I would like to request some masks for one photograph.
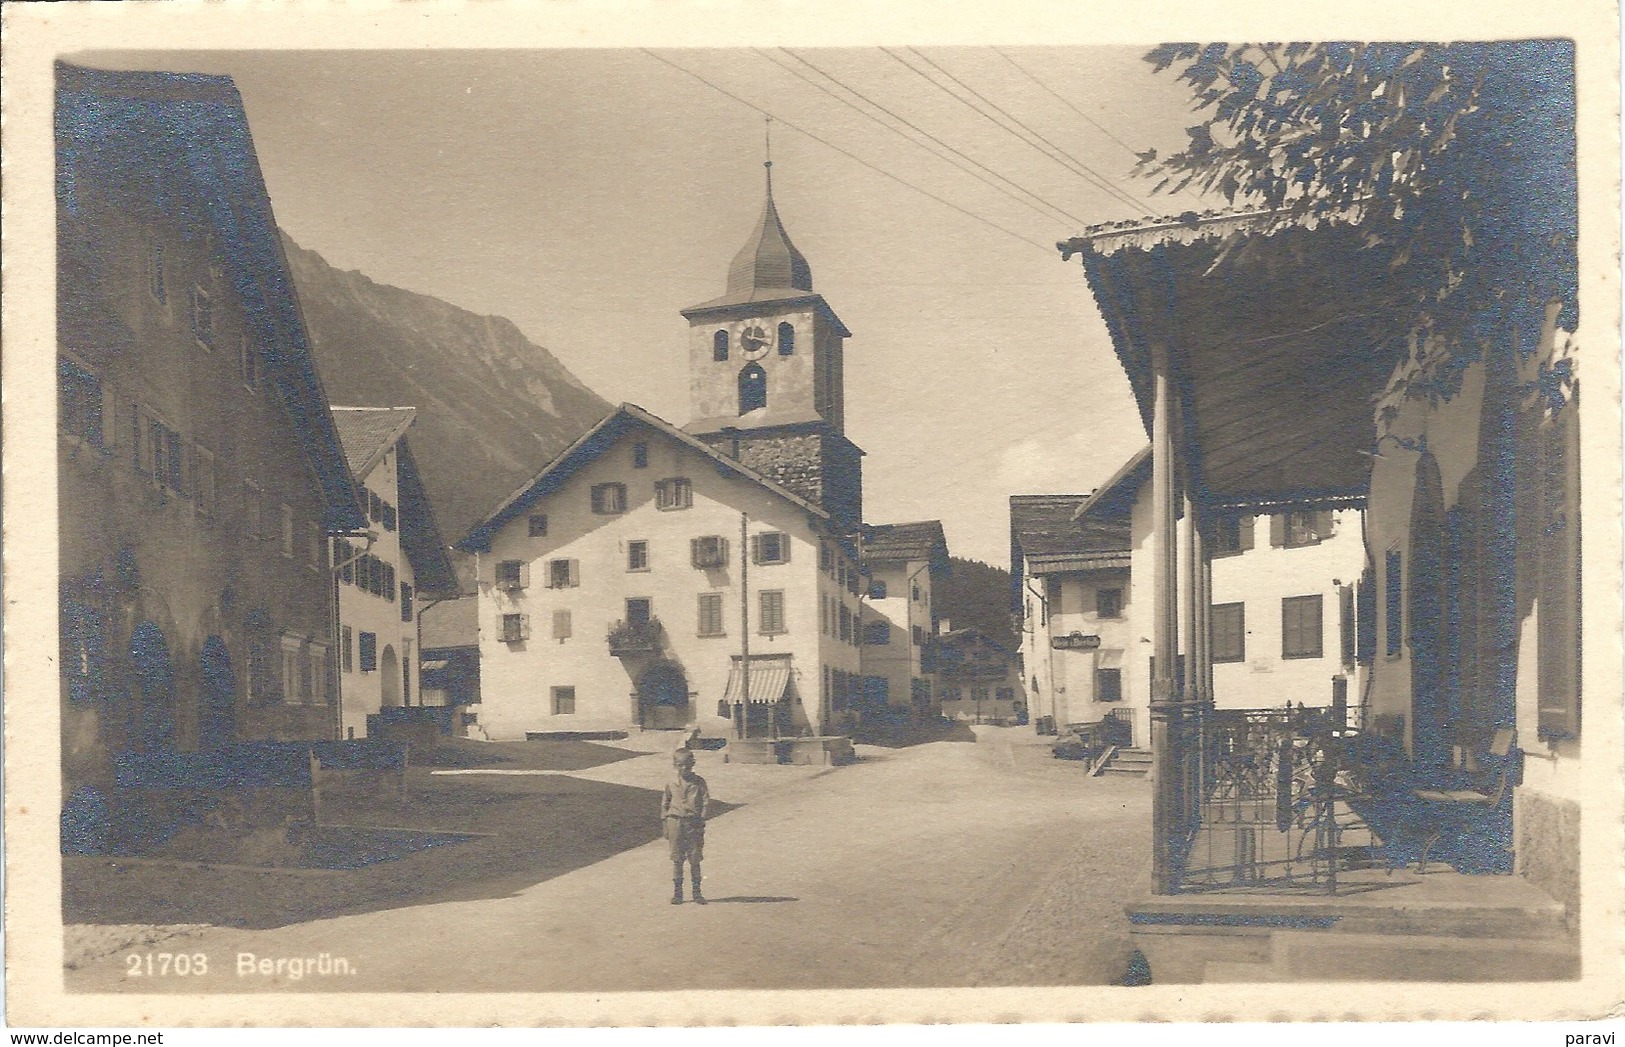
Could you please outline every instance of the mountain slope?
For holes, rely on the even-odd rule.
[[[532,343],[507,319],[474,314],[433,297],[377,283],[358,272],[334,269],[318,253],[304,249],[284,234],[284,243],[323,384],[332,404],[351,406],[413,406],[419,412],[408,439],[445,540],[452,543],[610,409],[610,405],[584,385],[545,349]]]
[[[973,627],[981,630],[1012,652],[1019,649],[1009,610],[1009,572],[1004,568],[958,557],[950,557],[951,571],[948,577],[933,586],[933,608],[938,617],[948,619],[954,629]]]

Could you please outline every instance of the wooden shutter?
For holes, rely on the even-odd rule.
[[[758,564],[762,563],[761,539],[761,535],[750,535],[750,553],[752,562]]]
[[[561,609],[553,611],[552,624],[552,633],[554,638],[560,640],[570,638],[573,632],[572,614],[570,610]]]
[[[579,560],[575,559],[571,559],[567,561],[568,565],[568,587],[579,587],[580,583],[580,569]]]
[[[1538,735],[1543,739],[1575,738],[1581,728],[1580,659],[1580,533],[1577,429],[1572,406],[1562,410],[1532,436],[1537,446],[1538,474],[1533,479],[1538,491],[1537,586]]]
[[[1333,511],[1327,510],[1319,510],[1314,513],[1313,524],[1314,533],[1317,540],[1324,540],[1333,536],[1335,528]]]
[[[1270,546],[1277,548],[1284,547],[1286,543],[1287,527],[1287,513],[1278,513],[1270,516]]]

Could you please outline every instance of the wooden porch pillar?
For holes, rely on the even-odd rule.
[[[1151,705],[1154,788],[1153,797],[1153,893],[1172,894],[1177,886],[1178,839],[1181,833],[1182,775],[1178,741],[1181,713],[1177,683],[1178,613],[1178,563],[1176,519],[1177,475],[1173,438],[1174,425],[1168,346],[1158,342],[1151,347],[1154,393],[1152,436],[1152,470],[1153,595]]]

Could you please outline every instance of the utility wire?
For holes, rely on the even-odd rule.
[[[1026,78],[1065,105],[1081,118],[1094,127],[1137,159],[1140,153],[1125,142],[1070,101],[1055,91],[1001,48],[995,47],[991,49],[1023,74]]]
[[[639,48],[643,53],[697,80],[734,101],[764,116],[771,117],[776,121],[836,151],[884,177],[933,200],[971,219],[1038,248],[1048,254],[1054,254],[1053,245],[1048,245],[1013,231],[913,184],[865,160],[853,153],[721,87],[702,76],[646,48]]]
[[[910,51],[956,84],[1045,145],[1052,151],[1058,161],[1063,161],[1081,173],[1087,172],[1111,190],[1113,194],[1137,207],[1150,208],[1150,204],[1119,188],[1107,177],[1063,150],[1048,138],[977,91],[951,72],[931,59],[917,48],[910,47]]]
[[[1050,149],[1053,158],[1087,177],[1091,177],[1118,198],[1137,208],[1151,209],[1151,205],[1117,186],[1111,179],[1063,150],[1047,137],[992,101],[916,48],[910,47],[909,51],[951,80],[960,87]]]
[[[777,65],[858,112],[888,131],[948,161],[961,170],[1049,220],[1051,215],[954,159],[940,150],[947,150],[1033,200],[1053,214],[1082,225],[1089,224],[1015,182],[867,96],[793,51],[780,48],[788,55],[836,85],[940,147],[936,150],[916,139],[912,138],[792,67],[780,62],[768,52],[758,49],[759,53]]]
[[[915,49],[909,48],[919,58],[1011,122],[1024,129],[1031,138],[995,118],[986,110],[956,93],[890,48],[881,48],[885,53],[933,86],[1041,154],[1078,175],[1091,185],[1130,207],[1136,215],[1150,213],[1151,206],[1136,199],[1115,186],[1108,179],[1070,157],[1036,132],[1026,126]],[[1043,145],[1031,140],[1036,137]]]

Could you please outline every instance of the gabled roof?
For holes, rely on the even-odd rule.
[[[95,253],[95,246],[72,243],[91,236],[79,221],[82,196],[94,195],[136,214],[162,214],[181,224],[184,234],[215,239],[214,255],[243,305],[245,320],[258,344],[306,459],[317,476],[325,503],[324,524],[333,531],[364,527],[366,521],[328,409],[239,94],[229,77],[182,73],[103,71],[57,62],[55,121],[59,239],[72,254]],[[60,310],[70,322],[83,304],[71,286],[59,288]]]
[[[478,597],[470,595],[441,601],[423,609],[419,615],[420,645],[424,653],[452,648],[478,647],[479,640],[478,617]]]
[[[456,544],[456,548],[466,551],[484,551],[489,549],[491,536],[507,523],[525,512],[539,500],[559,489],[565,481],[600,455],[632,428],[642,426],[656,431],[712,461],[718,470],[758,484],[825,523],[831,522],[830,514],[823,508],[801,497],[782,485],[719,452],[692,435],[633,404],[622,403],[555,458],[538,474],[519,488]]]
[[[404,435],[415,419],[415,408],[333,407],[333,414],[350,466],[358,480],[364,481],[391,449],[396,449],[397,496],[399,503],[398,524],[402,547],[411,563],[420,595],[427,596],[455,592],[457,581],[443,540]]]
[[[872,525],[865,528],[862,540],[862,558],[865,563],[891,561],[930,561],[946,566],[948,551],[942,523],[938,519],[894,524]]]
[[[1129,516],[1141,486],[1151,478],[1153,464],[1151,447],[1147,445],[1128,460],[1099,488],[1083,501],[1074,514],[1074,520],[1084,521],[1090,518],[1097,520],[1120,520]]]
[[[357,480],[364,480],[413,423],[416,413],[413,407],[382,408],[334,406],[331,411],[350,468]]]

